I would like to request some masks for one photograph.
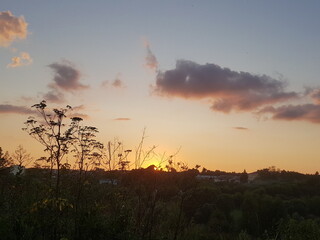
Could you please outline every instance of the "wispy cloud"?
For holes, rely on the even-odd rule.
[[[73,66],[70,61],[64,61],[61,63],[53,63],[48,66],[54,71],[54,77],[53,79],[54,83],[50,84],[50,87],[58,89],[65,91],[69,91],[71,92],[86,89],[90,88],[89,87],[88,85],[85,85],[80,82],[81,75],[80,71]]]
[[[233,127],[233,129],[240,130],[250,130],[248,128],[244,127]]]
[[[112,120],[119,121],[126,121],[131,120],[131,118],[119,117],[121,118],[116,118]]]
[[[101,85],[102,88],[108,88],[109,86],[109,82],[110,81],[106,80],[102,82]]]
[[[85,109],[85,105],[82,104],[78,106],[73,106],[72,109],[76,111],[84,110]]]
[[[320,105],[314,104],[303,104],[299,105],[286,105],[278,107],[271,107],[273,106],[266,107],[262,109],[257,113],[262,114],[270,113],[272,118],[272,119],[277,120],[298,121],[306,121],[314,123],[320,123]]]
[[[6,66],[9,68],[13,68],[23,66],[29,65],[33,63],[33,59],[30,57],[29,53],[25,52],[21,52],[19,56],[14,57],[11,59],[11,63]]]
[[[7,113],[14,114],[30,114],[34,113],[31,109],[24,106],[18,106],[7,104],[0,104],[0,114],[9,114]]]
[[[125,88],[125,84],[124,83],[122,79],[121,81],[121,75],[119,74],[118,73],[116,77],[111,83],[107,80],[106,80],[101,83],[101,87],[106,88],[108,88],[110,85],[115,88]]]
[[[308,96],[312,99],[315,104],[320,104],[320,88],[310,88],[308,94]]]
[[[156,85],[153,89],[155,93],[161,96],[172,96],[189,99],[210,99],[212,102],[211,110],[215,111],[219,111],[227,113],[233,110],[240,111],[251,111],[269,104],[279,103],[291,99],[298,98],[297,92],[285,92],[286,84],[279,80],[274,79],[266,75],[256,75],[246,72],[241,72],[233,71],[227,68],[223,68],[215,64],[207,64],[201,65],[191,61],[183,60],[178,60],[175,69],[157,73]]]
[[[5,47],[6,47],[10,46],[12,42],[18,39],[25,39],[28,33],[27,27],[28,25],[23,16],[17,17],[13,15],[10,11],[2,11],[4,12],[0,12],[0,46]]]
[[[146,49],[145,65],[149,68],[153,70],[157,70],[158,68],[158,62],[156,57],[153,53],[150,48],[150,43],[146,40],[144,40],[144,45]]]
[[[22,96],[17,100],[20,101],[21,101],[25,103],[28,102],[34,102],[34,98],[32,97],[26,96]]]
[[[65,97],[63,93],[55,89],[51,90],[44,94],[43,95],[44,100],[49,101],[47,102],[61,103],[65,102]]]
[[[124,86],[124,85],[121,79],[117,78],[112,82],[112,86],[116,88],[123,88]]]

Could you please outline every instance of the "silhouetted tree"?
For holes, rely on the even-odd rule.
[[[60,172],[63,162],[62,162],[64,158],[69,151],[69,147],[71,143],[70,138],[70,132],[65,130],[64,120],[66,117],[66,113],[72,108],[68,105],[64,108],[59,109],[55,108],[51,112],[47,110],[47,104],[44,100],[38,104],[31,106],[36,109],[39,115],[39,120],[38,121],[33,117],[29,117],[25,123],[26,127],[24,130],[28,132],[32,137],[45,147],[44,151],[50,153],[46,160],[50,164],[51,174],[54,167],[56,167],[57,172],[56,176],[56,180],[55,193],[56,199],[60,194]]]
[[[207,170],[204,166],[201,172],[202,174],[206,174],[207,172]]]
[[[103,144],[96,140],[96,133],[98,133],[98,128],[89,126],[83,126],[79,123],[84,119],[77,117],[72,117],[72,121],[66,134],[71,144],[72,149],[71,150],[74,154],[74,156],[78,165],[78,171],[77,192],[75,198],[75,237],[78,239],[81,234],[80,222],[81,216],[81,201],[83,197],[84,186],[87,180],[86,177],[86,172],[90,167],[95,167],[100,166],[102,156]]]
[[[197,164],[195,167],[196,170],[200,170],[198,169],[202,166]]]
[[[16,149],[14,153],[13,152],[12,157],[14,164],[17,164],[20,168],[25,167],[29,165],[33,159],[29,153],[27,153],[26,149],[24,149],[22,145],[19,145]]]
[[[12,163],[12,159],[9,154],[8,151],[4,152],[0,146],[0,170],[4,168],[9,167]]]
[[[96,140],[96,133],[98,133],[98,129],[96,127],[88,126],[81,126],[80,123],[83,119],[78,117],[73,117],[71,122],[70,127],[67,131],[67,135],[69,139],[72,146],[71,152],[73,152],[77,162],[80,173],[81,174],[85,168],[89,168],[89,165],[96,166],[100,166],[100,161],[102,156],[103,144]]]
[[[248,181],[248,175],[245,169],[241,174],[240,177],[240,182],[243,183],[247,183]]]
[[[143,131],[141,139],[136,149],[135,150],[135,169],[138,169],[142,167],[144,163],[153,158],[155,154],[154,150],[155,150],[157,146],[154,145],[147,150],[144,149],[144,143],[146,136],[146,128],[144,128]]]
[[[110,171],[118,169],[123,170],[127,168],[129,163],[128,159],[128,155],[133,151],[129,149],[124,149],[124,146],[122,142],[115,138],[113,141],[108,141],[107,145],[106,146],[103,150],[103,159],[101,163],[106,169]]]

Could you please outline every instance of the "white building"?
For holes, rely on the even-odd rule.
[[[14,165],[12,167],[11,165],[10,172],[10,173],[16,176],[17,175],[24,175],[25,173],[25,168],[24,166]]]

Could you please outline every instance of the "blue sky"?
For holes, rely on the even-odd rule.
[[[317,46],[320,39],[317,25],[319,21],[318,11],[319,3],[315,1],[203,1],[199,3],[194,1],[89,1],[71,1],[58,3],[49,1],[28,1],[28,4],[17,1],[3,1],[2,10],[10,10],[17,16],[24,15],[29,25],[29,29],[31,33],[26,41],[17,43],[21,49],[27,49],[34,55],[40,56],[33,61],[40,68],[51,62],[65,58],[87,68],[88,75],[114,75],[120,72],[136,73],[138,61],[143,59],[144,52],[141,39],[146,38],[150,43],[153,51],[158,59],[160,68],[165,69],[172,67],[177,59],[186,59],[201,63],[214,63],[240,71],[246,71],[274,76],[281,74],[290,81],[293,87],[301,87],[302,83],[306,84],[314,84],[319,73],[315,64],[319,61],[319,50]]]
[[[29,106],[41,99],[50,89],[55,72],[49,65],[55,63],[64,64],[66,62],[79,71],[81,84],[90,86],[89,90],[65,92],[66,102],[74,106],[84,105],[84,112],[90,116],[89,123],[99,126],[104,140],[118,136],[133,146],[141,133],[142,127],[147,127],[150,136],[150,143],[161,146],[159,151],[173,152],[181,146],[181,158],[193,165],[197,162],[201,165],[229,170],[253,169],[275,165],[284,168],[299,170],[299,162],[303,156],[308,156],[308,163],[302,171],[313,171],[320,154],[311,142],[318,143],[319,125],[303,117],[297,121],[262,120],[253,114],[255,110],[224,113],[210,110],[213,99],[204,98],[188,99],[175,94],[168,97],[155,96],[151,90],[152,86],[156,86],[157,73],[175,69],[177,60],[188,60],[201,66],[209,63],[238,72],[245,72],[259,76],[266,75],[271,78],[286,83],[285,92],[305,93],[305,87],[319,89],[320,59],[319,1],[136,1],[7,1],[3,0],[0,11],[9,11],[16,17],[23,16],[28,25],[28,33],[26,38],[11,42],[10,46],[0,47],[0,57],[1,89],[0,104]],[[3,113],[3,129],[10,127],[20,129],[25,115],[8,114]],[[7,67],[12,57],[17,56],[22,52],[27,52],[32,59],[32,63],[18,67]],[[146,66],[147,42],[151,53],[156,59],[158,69],[151,69]],[[309,103],[311,99],[292,99],[287,105]],[[117,78],[122,82],[122,87],[113,87],[112,82]],[[11,150],[14,144],[3,141],[1,145]],[[111,120],[119,117],[132,119],[129,121],[115,121]],[[18,143],[23,137],[11,137],[12,141]],[[283,140],[274,146],[274,136]],[[284,102],[274,102],[273,107],[283,106]],[[302,149],[297,152],[289,150],[303,145]],[[21,97],[33,98],[30,102],[25,102]],[[100,87],[104,81],[109,81],[106,88]],[[234,127],[242,127],[250,131],[242,131]],[[3,130],[4,137],[11,135]],[[239,157],[242,161],[234,160]]]

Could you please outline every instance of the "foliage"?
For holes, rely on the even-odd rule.
[[[13,162],[16,164],[20,167],[25,167],[29,165],[33,159],[29,153],[24,149],[22,145],[19,145],[16,149],[14,153],[12,155]]]
[[[1,147],[0,148],[0,170],[5,168],[11,165],[12,163],[12,159],[9,154],[7,150],[5,153]]]
[[[82,189],[81,201],[77,203],[78,182],[73,180],[79,175],[79,170],[66,169],[62,183],[62,191],[63,197],[50,197],[50,189],[47,185],[49,170],[43,169],[27,169],[26,174],[18,178],[9,174],[4,178],[0,178],[2,189],[0,211],[0,234],[8,239],[162,239],[305,239],[318,239],[320,222],[320,184],[309,185],[309,178],[316,175],[304,175],[299,181],[254,183],[245,184],[224,182],[216,183],[196,179],[197,171],[172,172],[156,171],[152,168],[127,171],[110,171],[90,170],[86,171],[86,181],[81,183]],[[111,183],[99,184],[100,179],[116,179],[117,185]]]
[[[243,183],[247,183],[248,181],[248,175],[245,169],[242,174],[241,172],[240,178],[240,182]]]
[[[123,143],[116,139],[114,139],[113,142],[109,141],[108,142],[106,147],[103,152],[104,160],[102,161],[102,165],[107,169],[110,171],[118,169],[121,170],[125,170],[129,168],[129,166],[128,155],[133,151],[129,149],[124,149],[124,147]]]

